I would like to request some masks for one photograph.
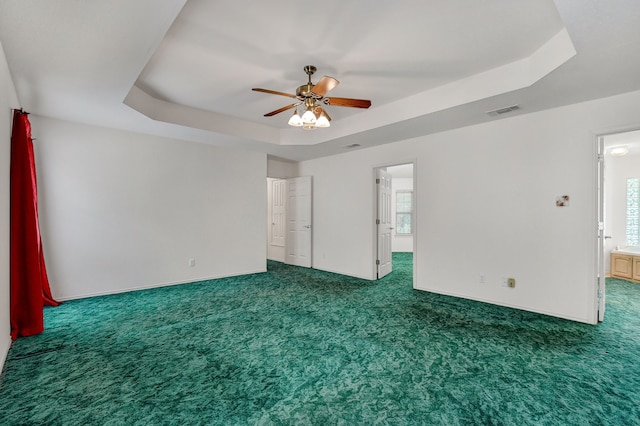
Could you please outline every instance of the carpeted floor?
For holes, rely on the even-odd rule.
[[[411,254],[394,254],[394,273],[377,283],[270,262],[266,273],[67,302],[60,307],[46,309],[46,331],[38,336],[18,339],[11,348],[0,383],[0,423],[4,425],[118,425],[308,424],[551,425],[640,425],[640,285],[618,280],[608,280],[606,320],[596,327],[520,311],[416,291],[411,289]]]

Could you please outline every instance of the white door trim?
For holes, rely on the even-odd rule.
[[[596,306],[596,317],[598,322],[604,321],[606,291],[605,264],[605,219],[604,215],[605,209],[605,180],[604,176],[605,170],[605,155],[604,136],[597,136],[597,169],[596,173],[597,179],[596,185],[597,213],[597,218],[596,231],[597,235],[596,246]]]
[[[372,170],[372,197],[373,197],[371,221],[372,225],[372,250],[371,254],[372,276],[374,280],[377,275],[377,267],[376,263],[377,255],[377,227],[376,223],[377,213],[377,188],[375,181],[378,169],[385,169],[389,167],[409,164],[413,164],[413,212],[414,216],[413,227],[413,288],[418,288],[418,267],[419,269],[418,255],[419,209],[418,205],[419,201],[418,168],[418,160],[415,158],[375,165]]]

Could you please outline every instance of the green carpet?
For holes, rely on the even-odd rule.
[[[411,289],[411,254],[394,254],[394,272],[384,279],[373,282],[270,262],[266,273],[66,302],[61,307],[45,309],[46,330],[42,335],[18,339],[11,347],[0,383],[0,424],[5,425],[156,425],[271,424],[348,425],[358,424],[499,425],[640,425],[640,285],[618,280],[608,280],[606,322],[592,326],[501,307],[417,291]]]

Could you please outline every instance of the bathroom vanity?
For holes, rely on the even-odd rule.
[[[640,250],[630,249],[621,249],[611,251],[611,276],[615,278],[619,278],[636,282],[640,282]]]

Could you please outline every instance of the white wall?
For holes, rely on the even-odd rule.
[[[265,154],[228,150],[206,145],[31,116],[35,142],[43,242],[52,291],[56,298],[67,299],[260,271],[265,270],[266,161]],[[187,261],[195,258],[195,266],[190,268]]]
[[[396,202],[396,194],[398,191],[409,190],[413,190],[413,178],[397,178],[392,176],[392,211],[394,215],[394,231],[392,238],[392,252],[413,252],[413,235],[397,235],[395,232],[397,229],[397,224],[395,224]]]
[[[271,178],[279,178],[283,179],[297,177],[298,175],[298,163],[280,160],[274,158],[268,157],[267,162],[267,176]]]
[[[1,237],[0,242],[0,373],[11,343],[10,332],[10,243],[9,237],[10,231],[10,142],[12,123],[12,108],[20,108],[2,45],[0,43],[0,233]]]
[[[626,247],[626,187],[628,178],[640,178],[640,155],[635,155],[631,154],[621,157],[616,157],[607,155],[605,161],[605,233],[611,236],[611,239],[606,240],[605,253],[605,273],[610,274],[610,252],[617,246]]]
[[[368,149],[302,162],[299,168],[300,175],[312,175],[314,180],[314,268],[374,279],[373,167],[416,159],[417,206],[417,237],[414,287],[420,289],[494,303],[590,323],[595,323],[596,223],[596,134],[639,125],[637,112],[640,107],[640,91],[628,94],[500,120]],[[555,202],[558,195],[570,195],[570,207],[557,208]],[[516,289],[502,287],[502,277],[515,277]],[[486,284],[479,284],[480,274],[486,275]]]
[[[386,165],[385,158],[379,158],[377,147],[299,163],[299,171],[301,175],[313,177],[313,239],[312,248],[314,268],[373,280],[375,270],[371,259],[375,259],[374,228],[375,177],[372,165]]]

